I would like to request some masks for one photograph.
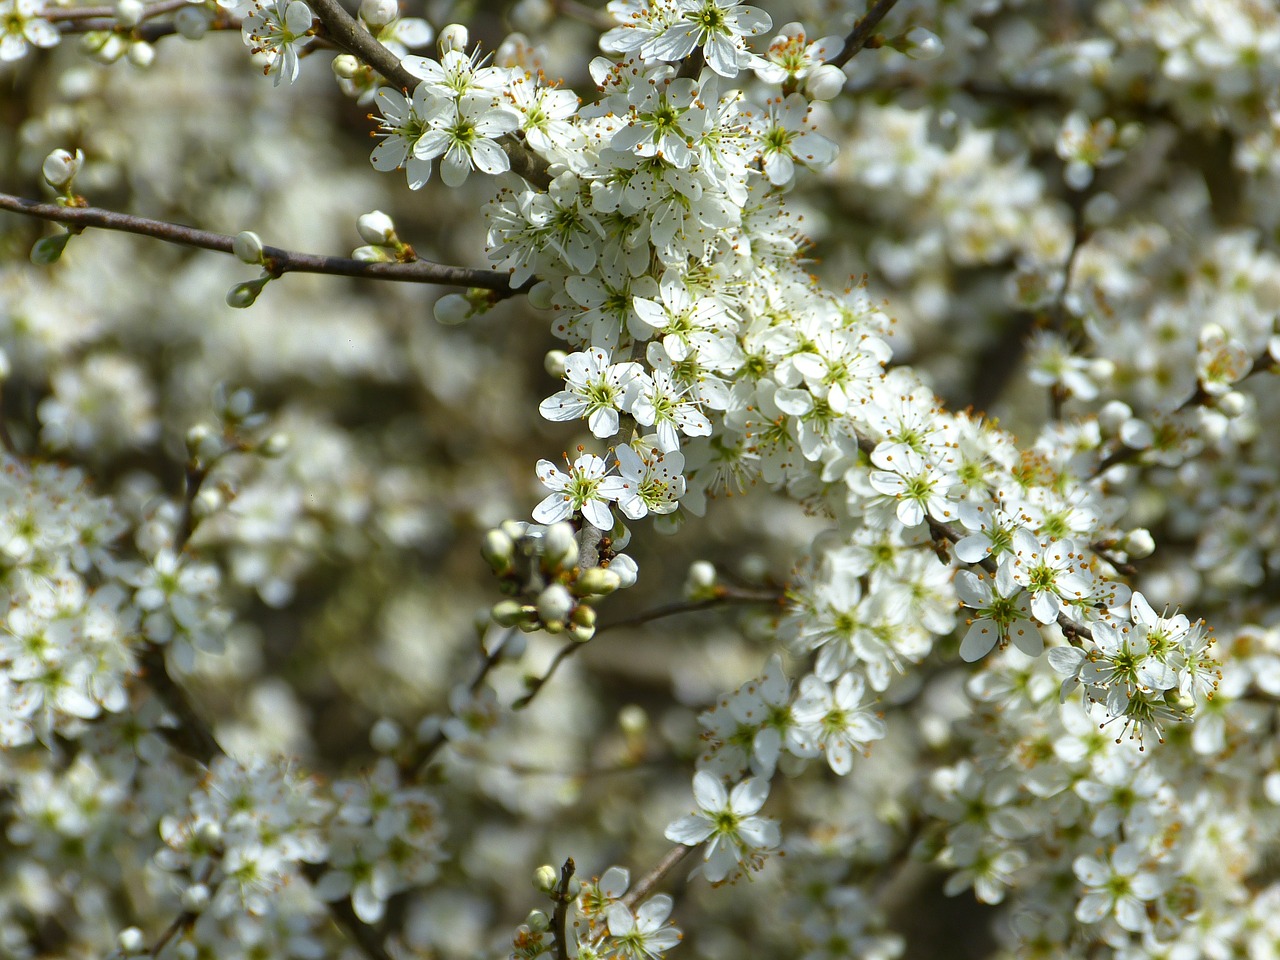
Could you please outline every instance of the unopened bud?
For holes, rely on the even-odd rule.
[[[117,941],[120,951],[127,956],[139,954],[145,949],[146,943],[143,932],[139,928],[131,926],[123,930],[118,934]]]
[[[567,356],[565,351],[556,349],[547,352],[544,359],[544,368],[548,374],[554,378],[560,379],[564,378],[566,371],[565,363]]]
[[[717,582],[717,572],[713,564],[707,561],[699,560],[691,564],[685,583],[685,596],[691,600],[703,600],[712,598],[715,594],[715,589]]]
[[[561,584],[553,584],[542,590],[537,599],[537,612],[543,624],[549,632],[559,632],[578,604],[568,589]]]
[[[549,571],[572,567],[578,563],[579,547],[572,525],[562,521],[547,527],[543,540],[543,568]]]
[[[357,229],[362,239],[368,244],[382,246],[394,244],[397,238],[394,222],[390,216],[379,210],[360,215],[357,220]]]
[[[250,264],[260,264],[263,258],[264,246],[260,236],[254,232],[245,230],[238,233],[233,239],[233,254],[243,262]]]
[[[466,26],[456,23],[447,25],[441,30],[438,41],[440,51],[442,55],[455,50],[462,51],[469,45],[469,33]]]
[[[47,183],[55,189],[65,191],[69,188],[73,179],[83,165],[84,155],[82,151],[77,149],[74,154],[67,150],[59,148],[52,151],[45,159],[42,166],[42,174]]]
[[[268,275],[254,280],[246,281],[236,285],[229,290],[226,296],[226,302],[230,307],[241,309],[251,306],[256,300],[270,278]]]
[[[127,53],[128,61],[138,68],[145,69],[151,66],[155,59],[155,49],[150,43],[135,40],[129,44]]]
[[[362,0],[359,9],[360,19],[375,30],[393,22],[399,15],[398,3],[394,0]]]
[[[543,281],[536,284],[530,289],[526,298],[531,307],[540,310],[550,309],[553,302],[553,291],[549,283]]]
[[[223,836],[221,828],[216,822],[205,821],[198,827],[195,840],[203,851],[216,852],[221,851],[223,844]]]
[[[199,461],[206,461],[221,452],[221,444],[211,428],[205,424],[197,424],[188,429],[185,440],[189,458]]]
[[[186,912],[198,914],[204,911],[209,905],[211,898],[211,894],[208,886],[202,883],[196,883],[184,890],[181,897],[182,906]]]
[[[62,255],[71,236],[69,232],[64,231],[52,236],[42,238],[33,245],[30,255],[31,262],[38,266],[48,266],[58,261]]]
[[[495,623],[504,627],[512,627],[528,623],[536,611],[532,608],[512,599],[498,601],[491,610],[491,615]]]
[[[634,585],[638,578],[638,567],[634,560],[624,554],[615,557],[610,561],[608,569],[618,574],[620,578],[620,589],[626,589]]]
[[[331,67],[334,73],[339,79],[352,80],[361,72],[362,68],[360,61],[354,56],[350,54],[340,54],[332,60]]]
[[[278,458],[288,451],[292,442],[286,433],[277,432],[268,436],[257,448],[259,455],[269,458]]]
[[[395,750],[401,743],[403,738],[399,725],[389,718],[381,718],[375,722],[370,731],[369,741],[372,747],[381,754],[388,754]]]
[[[1146,528],[1136,528],[1129,533],[1125,540],[1125,551],[1130,559],[1142,559],[1151,555],[1155,549],[1155,543],[1152,534]]]
[[[568,628],[571,636],[576,642],[587,642],[594,636],[597,618],[596,610],[584,603],[575,609],[570,619]]]
[[[394,262],[396,258],[393,252],[380,245],[364,245],[355,249],[352,254],[353,259],[367,263]]]
[[[621,730],[629,736],[638,736],[644,733],[649,725],[649,718],[647,712],[637,704],[629,704],[620,709],[618,715],[618,723]]]
[[[471,305],[463,295],[455,293],[451,293],[439,298],[434,304],[433,311],[436,320],[443,325],[457,325],[463,323],[472,313]]]
[[[842,69],[833,64],[821,64],[808,74],[804,83],[805,92],[809,100],[820,101],[830,101],[839,95],[843,89],[846,80],[846,76]]]
[[[944,51],[944,46],[940,38],[932,32],[922,27],[914,27],[905,36],[905,48],[903,52],[913,59],[924,61],[931,60],[941,56]]]
[[[545,912],[538,910],[532,910],[525,919],[525,925],[529,927],[531,931],[540,932],[544,932],[550,929],[550,922]]]
[[[573,592],[579,596],[605,596],[614,592],[621,586],[621,578],[619,574],[609,569],[597,566],[584,570],[573,585]]]
[[[140,22],[145,12],[145,7],[141,0],[117,0],[115,7],[115,17],[120,26],[133,27]]]
[[[1233,419],[1239,417],[1246,409],[1248,404],[1244,395],[1235,390],[1230,390],[1217,398],[1215,406],[1223,415]]]
[[[515,544],[511,537],[499,529],[492,529],[485,534],[481,547],[482,556],[496,575],[503,576],[511,570],[514,564]]]
[[[553,866],[545,864],[536,869],[533,880],[534,888],[550,896],[554,892],[559,880],[559,873]]]

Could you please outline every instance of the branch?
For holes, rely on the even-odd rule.
[[[552,922],[555,941],[555,950],[556,960],[570,960],[567,939],[567,925],[568,909],[573,900],[570,890],[570,886],[575,870],[575,864],[571,857],[566,859],[561,869],[560,878],[554,893],[555,905]]]
[[[605,631],[622,627],[635,626],[671,616],[729,605],[782,604],[786,598],[775,592],[750,590],[720,586],[716,596],[703,600],[675,602],[597,627],[596,636]],[[529,693],[513,702],[512,709],[517,710],[526,708],[556,672],[563,661],[579,649],[585,647],[586,643],[578,641],[569,641],[556,652],[543,676],[529,680]]]
[[[324,26],[328,38],[341,48],[351,53],[383,75],[386,79],[406,91],[414,89],[420,80],[404,68],[396,55],[381,43],[340,5],[339,0],[311,0],[310,6]]]
[[[841,68],[862,49],[867,46],[879,24],[895,5],[898,0],[876,0],[865,16],[858,20],[840,52],[829,62]]]
[[[665,875],[692,853],[695,847],[681,844],[670,849],[653,869],[638,881],[635,885],[621,900],[623,904],[632,909],[653,890]]]
[[[423,260],[405,263],[367,262],[350,258],[301,253],[264,245],[265,267],[274,277],[290,272],[319,274],[488,289],[509,296],[525,288],[513,288],[506,273],[486,269],[451,266]],[[79,229],[94,228],[113,230],[159,239],[170,243],[233,254],[233,237],[169,222],[150,219],[93,207],[65,207],[0,193],[0,209],[35,218],[63,223]]]

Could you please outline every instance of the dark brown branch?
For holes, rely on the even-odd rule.
[[[276,276],[290,272],[324,274],[359,278],[435,284],[492,290],[508,296],[518,291],[512,288],[507,274],[487,269],[459,267],[421,260],[406,263],[366,262],[350,258],[301,253],[264,245],[265,268]],[[227,253],[233,253],[233,237],[169,222],[154,220],[93,207],[65,207],[0,193],[0,209],[31,217],[63,223],[78,228],[96,228],[120,231],[153,238],[176,244]]]
[[[559,881],[554,891],[555,907],[553,912],[552,925],[555,941],[555,955],[558,960],[570,960],[567,938],[567,927],[568,909],[574,898],[570,892],[570,885],[575,872],[575,864],[571,857],[566,859],[561,869]]]
[[[393,52],[383,45],[361,24],[346,11],[337,0],[312,0],[310,5],[315,14],[324,26],[326,35],[330,40],[376,70],[390,82],[406,91],[414,89],[421,81],[402,66],[400,60]]]
[[[845,43],[841,50],[830,62],[838,67],[842,67],[868,44],[882,20],[896,4],[898,0],[877,0],[863,17],[857,21],[853,30],[846,39]]]

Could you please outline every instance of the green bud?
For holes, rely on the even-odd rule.
[[[510,572],[513,568],[515,552],[515,544],[511,537],[500,529],[492,529],[485,534],[481,547],[482,556],[496,575],[502,576]]]
[[[536,610],[516,600],[509,599],[496,602],[491,611],[491,615],[495,623],[505,627],[522,626],[530,622],[536,614]]]
[[[42,238],[33,245],[30,256],[32,263],[38,266],[48,266],[59,260],[72,234],[65,231],[53,236]]]
[[[242,282],[231,288],[226,297],[227,304],[233,308],[242,309],[251,306],[256,300],[264,287],[270,280],[270,276],[264,276],[254,280]]]
[[[582,572],[572,587],[573,592],[578,596],[606,596],[616,591],[621,586],[622,580],[618,573],[601,567],[592,567]]]
[[[596,611],[590,606],[584,604],[579,606],[574,610],[569,623],[569,633],[576,642],[586,642],[593,638],[596,628]]]

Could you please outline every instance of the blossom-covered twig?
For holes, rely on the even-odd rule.
[[[488,289],[508,296],[518,291],[512,288],[507,274],[492,270],[444,265],[420,259],[405,263],[367,262],[351,258],[301,253],[270,246],[263,246],[264,267],[275,277],[290,272],[307,273]],[[0,193],[0,209],[40,219],[67,224],[73,227],[108,229],[159,239],[170,243],[233,254],[234,237],[173,223],[92,207],[67,207]]]
[[[667,851],[655,866],[635,883],[621,901],[627,906],[633,907],[646,897],[661,881],[666,875],[694,851],[698,847],[678,844]]]

